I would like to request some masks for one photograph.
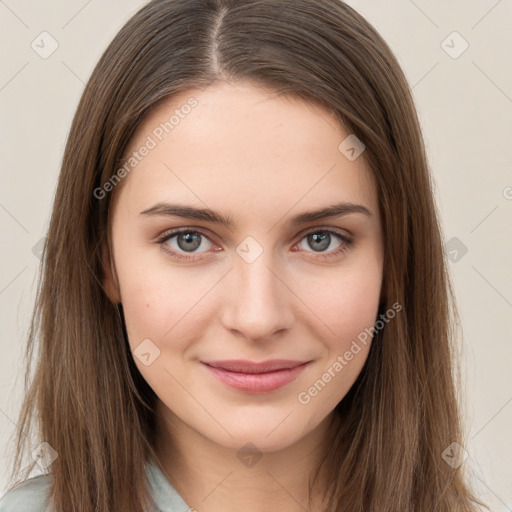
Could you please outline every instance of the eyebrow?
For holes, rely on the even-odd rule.
[[[231,229],[234,224],[232,216],[227,216],[207,208],[199,208],[177,204],[161,202],[141,212],[140,215],[151,216],[170,216],[205,221],[222,225]],[[359,213],[371,217],[372,213],[365,206],[348,202],[342,202],[319,209],[300,213],[290,218],[288,222],[294,226],[326,218],[339,217],[354,213]]]

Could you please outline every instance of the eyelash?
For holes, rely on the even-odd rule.
[[[353,243],[353,239],[337,231],[319,228],[315,228],[305,233],[299,241],[299,243],[310,234],[321,233],[333,235],[341,240],[342,244],[340,247],[329,253],[314,253],[317,255],[313,258],[320,260],[333,258],[347,252],[351,247]],[[165,243],[176,236],[185,233],[198,233],[211,241],[206,233],[199,229],[179,228],[170,231],[161,236],[156,242],[161,247],[163,251],[167,253],[174,259],[182,261],[192,261],[196,259],[194,256],[185,256],[181,253],[165,247]]]

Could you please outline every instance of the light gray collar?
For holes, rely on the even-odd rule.
[[[164,474],[150,459],[146,463],[146,470],[149,482],[152,492],[153,499],[161,512],[191,512],[191,507],[189,507]]]

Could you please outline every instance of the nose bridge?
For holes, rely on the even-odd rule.
[[[293,318],[290,300],[290,292],[282,281],[286,281],[280,275],[282,268],[276,264],[277,259],[270,249],[262,252],[254,260],[241,256],[236,258],[233,271],[231,275],[233,292],[224,319],[226,328],[237,330],[247,338],[258,339],[270,336],[274,333],[290,326]]]

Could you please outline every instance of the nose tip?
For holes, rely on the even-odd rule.
[[[281,279],[275,269],[270,266],[264,258],[259,258],[249,265],[243,260],[234,270],[230,279],[230,287],[233,291],[228,304],[224,311],[223,318],[224,326],[238,335],[253,340],[262,340],[275,335],[290,328],[293,322],[293,315],[290,303],[290,292]]]

